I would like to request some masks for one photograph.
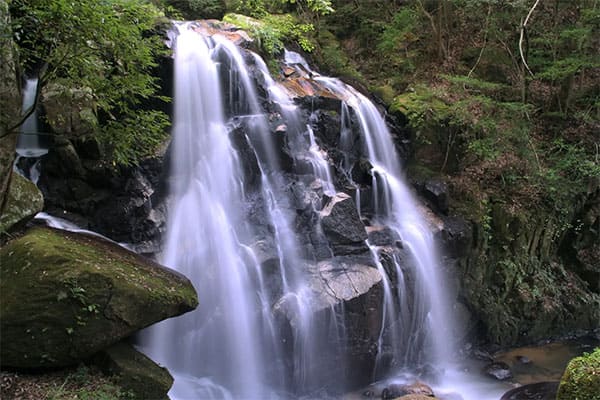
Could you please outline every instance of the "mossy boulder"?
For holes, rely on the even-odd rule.
[[[556,400],[600,400],[600,348],[596,348],[591,354],[586,354],[580,357],[576,357],[570,361],[562,377],[559,387]]]
[[[32,368],[67,366],[78,362],[143,328],[161,320],[190,311],[198,305],[196,292],[187,278],[108,241],[96,237],[39,227],[28,230],[25,235],[6,244],[0,251],[1,266],[0,297],[0,362],[3,367]]]
[[[9,186],[7,202],[0,216],[0,232],[8,231],[12,226],[23,223],[30,219],[43,209],[44,201],[42,194],[33,183],[17,173],[13,173]]]
[[[126,391],[130,392],[138,399],[168,399],[167,393],[170,389],[173,383],[173,379],[169,372],[164,368],[159,366],[143,354],[139,352],[129,344],[124,342],[119,342],[102,351],[95,356],[94,363],[100,367],[104,372],[112,376],[114,381]]]

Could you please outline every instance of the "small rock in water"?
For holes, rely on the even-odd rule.
[[[434,396],[433,390],[427,385],[418,381],[411,384],[392,384],[385,388],[382,392],[382,399],[385,400],[394,399],[402,396],[411,395],[418,395],[430,397]]]
[[[539,383],[529,384],[513,389],[507,392],[502,396],[501,400],[553,400],[556,398],[559,382],[537,382]]]
[[[518,355],[517,354],[516,359],[520,364],[530,364],[532,362],[529,358],[525,356]]]
[[[484,369],[485,374],[499,380],[506,380],[512,378],[512,374],[509,365],[503,362],[494,362],[487,365]]]

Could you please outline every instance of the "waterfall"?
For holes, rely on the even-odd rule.
[[[210,39],[200,36],[183,25],[176,40],[175,59],[175,109],[173,135],[174,174],[172,185],[173,203],[170,208],[168,234],[162,261],[165,265],[175,268],[190,278],[203,301],[203,306],[194,312],[172,321],[163,322],[150,332],[150,355],[173,370],[177,380],[170,395],[175,398],[221,398],[235,395],[248,398],[257,398],[263,395],[260,386],[264,379],[260,339],[254,316],[258,305],[254,303],[252,281],[257,270],[244,262],[246,258],[240,242],[245,233],[239,210],[243,209],[242,198],[242,171],[228,137],[217,63],[218,49]],[[228,393],[227,387],[239,388],[237,393]]]
[[[339,80],[318,75],[299,54],[285,50],[286,64],[327,90],[340,107],[338,146],[342,156],[329,154],[318,126],[318,111],[302,108],[286,86],[272,78],[263,59],[196,21],[176,24],[174,115],[168,225],[161,262],[189,277],[199,294],[199,309],[149,328],[141,336],[142,351],[168,368],[176,380],[169,394],[174,399],[279,399],[336,396],[356,385],[356,376],[378,379],[432,363],[444,368],[453,355],[451,313],[432,230],[402,176],[401,163],[386,124],[372,101]],[[348,239],[325,223],[340,202],[352,210],[342,222],[357,227],[356,239]],[[352,171],[360,160],[370,163],[371,190],[352,180]],[[369,234],[385,231],[396,245],[381,244]],[[334,179],[334,170],[348,182],[342,184]],[[348,241],[336,247],[336,233]],[[368,301],[380,301],[380,311]]]
[[[375,246],[370,246],[379,269],[384,277],[384,314],[387,321],[388,339],[380,338],[380,357],[384,352],[383,346],[391,348],[391,356],[396,367],[407,367],[432,362],[440,366],[449,365],[456,347],[451,337],[454,331],[450,306],[452,302],[445,291],[440,260],[433,237],[432,230],[402,177],[401,164],[390,133],[384,120],[374,104],[358,91],[337,79],[322,76],[308,68],[306,61],[297,53],[286,51],[286,62],[300,66],[342,99],[340,143],[341,148],[350,148],[349,107],[357,117],[364,149],[371,166],[373,194],[371,201],[374,206],[373,223],[387,226],[394,230],[410,253],[415,270],[415,284],[412,311],[408,309],[406,294],[408,290],[404,284],[403,272],[396,256],[392,256],[391,266],[398,282],[399,288],[395,296],[392,292],[386,270],[379,262],[379,249]],[[419,351],[427,344],[431,346],[424,355]],[[350,169],[350,161],[346,158],[343,166]],[[357,202],[360,213],[360,196]]]
[[[44,154],[46,154],[48,150],[40,145],[38,133],[39,133],[37,111],[34,109],[33,113],[27,118],[21,126],[16,148],[18,155],[24,157],[39,157]],[[27,112],[30,108],[34,106],[38,83],[38,78],[33,78],[26,81],[23,90],[23,101],[22,108],[23,112]]]
[[[292,393],[318,389],[326,373],[319,363],[330,354],[333,363],[339,358],[345,333],[339,305],[319,303],[320,292],[315,257],[301,250],[298,235],[293,226],[294,212],[289,179],[281,170],[281,163],[265,113],[261,106],[243,54],[232,42],[218,35],[210,36],[195,32],[199,27],[193,23],[179,24],[175,45],[175,107],[172,150],[171,200],[167,236],[161,262],[190,277],[201,299],[198,309],[181,317],[160,323],[143,333],[141,343],[143,350],[173,373],[176,380],[169,396],[176,399],[194,398],[211,399],[232,398],[255,399],[288,397]],[[248,179],[242,166],[241,147],[247,159],[254,160],[259,178]],[[282,120],[289,128],[288,137],[296,137],[298,120],[292,111]],[[322,154],[309,136],[305,151],[315,161]],[[333,190],[330,176],[320,168],[328,188]],[[284,351],[293,354],[291,358],[283,356]],[[310,128],[306,127],[302,134],[308,135]]]

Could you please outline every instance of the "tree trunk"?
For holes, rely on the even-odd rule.
[[[0,57],[1,61],[0,66],[0,213],[3,213],[11,178],[18,132],[18,128],[11,128],[21,119],[21,95],[20,86],[17,75],[17,64],[15,47],[12,37],[11,22],[7,0],[0,0],[0,38]]]

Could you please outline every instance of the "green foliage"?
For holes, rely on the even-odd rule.
[[[235,12],[251,16],[257,18],[262,18],[271,13],[283,13],[290,10],[290,6],[294,9],[298,15],[311,16],[320,16],[329,14],[334,12],[331,0],[234,0],[231,7]]]
[[[189,20],[204,19],[221,19],[224,15],[226,11],[226,6],[224,0],[164,0],[163,7],[171,7],[180,13],[182,17]]]
[[[42,88],[52,83],[67,90],[79,89],[90,92],[93,108],[99,121],[100,136],[110,148],[116,148],[116,161],[126,164],[134,163],[142,156],[152,151],[154,146],[166,135],[164,131],[166,116],[160,112],[143,110],[143,102],[157,97],[157,81],[152,75],[152,70],[156,65],[156,58],[165,52],[160,36],[152,33],[155,21],[162,15],[156,7],[142,0],[112,0],[108,1],[82,0],[76,2],[65,0],[16,0],[11,3],[15,34],[20,50],[23,71],[38,73]],[[135,141],[129,136],[136,132]],[[123,147],[128,147],[128,152],[123,151]]]
[[[413,46],[419,39],[417,34],[418,30],[418,16],[416,10],[412,8],[404,8],[395,14],[391,22],[385,27],[377,45],[377,49],[390,61],[395,65],[400,68],[402,72],[409,73],[414,72],[415,68],[414,59],[416,56],[416,52]]]
[[[229,22],[243,29],[249,33],[254,40],[256,40],[260,49],[269,56],[273,56],[283,51],[285,42],[296,41],[304,51],[310,52],[314,50],[314,45],[307,35],[315,29],[312,25],[300,23],[291,14],[283,14],[277,15],[267,14],[260,20],[237,14],[228,14],[224,17],[224,21]]]
[[[343,50],[333,34],[327,30],[322,30],[318,32],[319,45],[315,53],[315,57],[319,64],[325,71],[329,71],[332,75],[341,76],[352,77],[353,79],[362,80],[362,76],[356,69],[353,63]]]
[[[568,365],[561,380],[557,395],[557,400],[600,400],[600,348],[596,348],[592,353],[585,353],[583,356],[572,359]]]

